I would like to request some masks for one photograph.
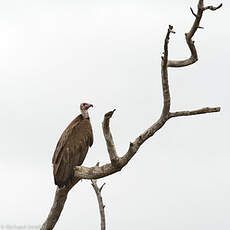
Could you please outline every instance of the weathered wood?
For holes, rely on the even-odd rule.
[[[196,48],[193,40],[192,39],[194,35],[199,28],[203,28],[200,26],[200,22],[202,18],[203,12],[208,9],[212,10],[216,10],[223,6],[221,4],[217,7],[210,6],[204,7],[204,2],[203,0],[199,0],[197,8],[197,13],[194,12],[192,8],[190,8],[190,9],[192,13],[195,17],[195,20],[189,32],[185,34],[185,36],[186,42],[190,50],[191,54],[192,55],[188,58],[183,60],[169,60],[168,63],[168,67],[183,67],[191,65],[198,61],[198,57]]]
[[[59,188],[57,187],[55,194],[54,200],[49,214],[46,220],[42,226],[40,230],[52,230],[56,224],[60,216],[67,198],[68,193],[71,189],[80,179],[75,179],[72,184],[68,186],[63,188]]]

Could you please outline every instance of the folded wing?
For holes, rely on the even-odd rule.
[[[53,165],[53,171],[55,183],[57,185],[60,187],[67,185],[72,181],[74,176],[74,172],[73,168],[82,164],[85,158],[88,151],[89,147],[91,147],[93,143],[93,136],[91,124],[89,119],[84,118],[80,115],[74,119],[65,130],[61,136],[57,144],[56,149],[54,153],[52,161]]]

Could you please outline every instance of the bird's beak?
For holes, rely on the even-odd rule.
[[[88,108],[93,107],[93,105],[91,104],[89,104]]]

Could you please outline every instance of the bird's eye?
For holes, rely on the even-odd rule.
[[[83,103],[83,106],[86,106],[86,103]]]

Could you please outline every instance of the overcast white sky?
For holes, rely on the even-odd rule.
[[[46,219],[53,200],[55,189],[53,180],[51,159],[57,142],[63,130],[73,118],[79,114],[79,104],[84,101],[94,104],[90,112],[95,138],[95,142],[83,164],[90,167],[100,160],[101,164],[109,161],[101,129],[101,123],[104,113],[114,108],[117,109],[111,124],[119,155],[125,154],[130,141],[147,128],[159,117],[162,105],[162,95],[160,81],[160,57],[162,53],[163,41],[169,24],[174,25],[176,34],[171,36],[169,57],[175,59],[188,57],[189,53],[184,40],[184,33],[188,31],[194,19],[189,9],[191,5],[195,10],[198,0],[153,1],[147,0],[64,0],[9,0],[0,2],[0,125],[1,129],[0,176],[1,185],[0,200],[0,226],[11,225],[40,225]],[[223,0],[224,7],[217,12],[205,12],[201,25],[206,29],[198,31],[195,37],[200,61],[188,68],[168,70],[172,96],[172,110],[194,109],[209,106],[222,106],[221,113],[174,119],[170,120],[161,130],[142,147],[134,158],[121,172],[98,181],[100,183],[107,182],[102,192],[106,208],[106,222],[109,230],[125,229],[190,230],[230,230],[230,169],[229,132],[230,128],[229,57],[229,17],[230,3]],[[55,230],[99,229],[99,213],[95,194],[89,181],[82,181],[70,193],[63,211]],[[220,0],[204,1],[208,4],[220,4]]]

